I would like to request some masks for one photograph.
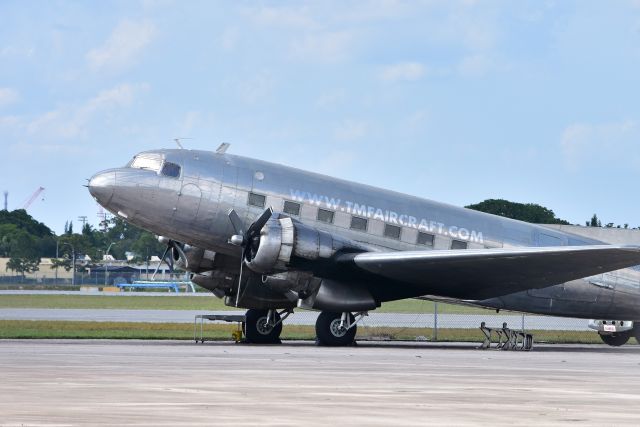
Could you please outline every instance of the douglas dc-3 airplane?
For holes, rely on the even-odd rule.
[[[348,345],[354,341],[358,320],[387,301],[419,297],[529,313],[603,320],[595,323],[604,342],[620,346],[634,336],[640,340],[640,247],[607,245],[594,240],[540,226],[478,212],[258,160],[227,154],[225,144],[215,152],[165,149],[139,153],[124,167],[101,171],[89,180],[89,191],[103,207],[131,223],[155,233],[167,246],[167,254],[193,275],[191,280],[224,300],[227,305],[246,308],[245,339],[255,343],[278,342],[283,320],[295,307],[321,311],[316,324],[317,342],[326,345]]]

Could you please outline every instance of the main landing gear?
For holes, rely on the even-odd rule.
[[[354,343],[357,330],[357,323],[368,313],[364,312],[358,313],[354,316],[350,311],[341,313],[337,312],[322,311],[318,317],[315,326],[316,331],[317,343],[324,346],[348,346]]]
[[[317,340],[317,344],[325,346],[347,346],[353,344],[357,330],[357,323],[369,313],[363,311],[355,314],[348,312],[336,312],[322,311],[318,317],[315,325]],[[279,344],[282,330],[282,322],[293,312],[290,310],[283,310],[279,312],[274,309],[266,310],[250,309],[246,312],[243,330],[246,342],[256,344]]]
[[[626,331],[609,334],[599,334],[603,342],[611,346],[616,346],[616,347],[624,345],[633,337],[635,337],[639,344],[640,342],[640,322],[634,322],[634,328],[630,330]]]
[[[249,309],[246,313],[246,319],[244,325],[244,334],[247,342],[257,344],[280,344],[280,335],[282,331],[282,321],[291,314],[291,311],[284,310],[280,313],[274,309],[267,310]]]
[[[609,346],[613,346],[618,347],[623,345],[627,343],[632,336],[634,331],[625,331],[623,332],[614,333],[605,335],[606,334],[600,334],[600,337],[604,343],[608,344]]]

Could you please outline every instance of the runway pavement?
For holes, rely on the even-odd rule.
[[[144,322],[193,323],[195,315],[206,313],[202,310],[132,310],[110,309],[46,309],[24,308],[1,308],[0,313],[0,320],[46,320],[130,322]],[[477,328],[482,321],[486,321],[488,326],[500,327],[504,321],[513,328],[520,328],[522,324],[522,316],[514,313],[494,315],[438,314],[438,328]],[[434,326],[435,318],[433,314],[380,313],[373,312],[359,324],[374,327],[430,328]],[[532,330],[553,330],[584,331],[589,330],[587,326],[588,321],[583,319],[573,319],[527,315],[525,319],[525,328]],[[286,319],[285,323],[295,325],[314,325],[319,313],[300,310]],[[217,314],[237,314],[239,311],[216,311]]]
[[[161,341],[7,340],[0,342],[0,425],[142,425],[165,426],[185,425],[248,426],[351,425],[383,426],[464,425],[554,426],[559,424],[602,425],[638,425],[640,418],[640,347],[612,348],[602,346],[539,346],[532,352],[479,351],[469,345],[401,344],[368,343],[346,348],[322,348],[309,343],[292,343],[276,346],[257,346],[216,343],[199,344]]]

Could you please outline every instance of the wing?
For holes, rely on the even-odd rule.
[[[640,264],[640,247],[627,246],[595,245],[593,246],[535,247],[500,249],[430,251],[378,253],[373,252],[343,255],[337,262],[353,269],[368,272],[379,278],[391,279],[387,283],[402,282],[423,293],[462,299],[485,299],[534,288],[542,288],[581,278]]]

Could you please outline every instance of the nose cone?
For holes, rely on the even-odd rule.
[[[94,198],[103,206],[107,206],[113,196],[116,183],[116,171],[105,171],[95,174],[90,180],[88,185],[89,191]]]

